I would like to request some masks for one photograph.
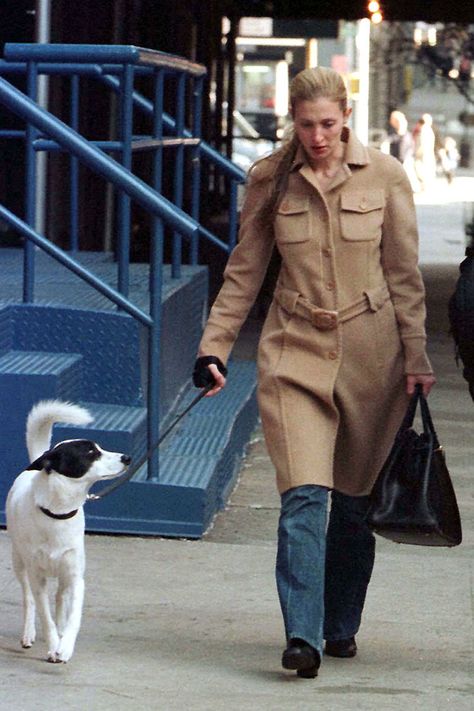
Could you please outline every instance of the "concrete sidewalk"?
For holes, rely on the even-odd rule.
[[[44,661],[45,646],[41,639],[27,652],[19,647],[21,616],[20,590],[11,569],[9,540],[4,530],[0,532],[0,705],[6,711],[41,711],[59,706],[67,711],[184,711],[310,710],[335,711],[351,709],[390,711],[413,709],[466,711],[474,707],[473,603],[472,580],[474,538],[474,470],[473,457],[474,407],[453,357],[453,347],[447,332],[446,302],[453,288],[464,247],[457,216],[462,206],[449,204],[450,218],[439,225],[426,198],[419,209],[424,275],[427,287],[430,352],[439,382],[429,401],[457,492],[463,520],[464,543],[456,549],[434,549],[395,545],[381,538],[362,629],[358,637],[359,655],[353,660],[325,659],[317,680],[303,680],[280,668],[283,634],[274,581],[275,535],[279,504],[272,470],[258,429],[231,501],[204,540],[198,542],[101,536],[86,536],[88,566],[83,622],[73,659],[66,665],[52,665]],[[239,352],[252,354],[254,325],[249,323]],[[449,259],[437,264],[435,238],[447,248]]]

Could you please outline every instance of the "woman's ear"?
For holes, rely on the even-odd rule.
[[[344,123],[346,123],[350,117],[352,113],[352,108],[348,107],[344,112]]]

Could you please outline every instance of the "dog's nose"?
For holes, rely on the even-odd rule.
[[[128,466],[131,462],[131,456],[124,454],[121,457],[121,461],[123,464]]]

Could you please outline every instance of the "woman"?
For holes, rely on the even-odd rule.
[[[436,177],[436,137],[433,128],[433,120],[431,114],[425,113],[418,121],[414,131],[415,155],[415,169],[422,190],[428,189],[432,184]]]
[[[425,351],[424,290],[417,264],[417,233],[411,188],[402,165],[392,157],[364,147],[346,126],[350,114],[344,80],[330,68],[305,69],[291,82],[290,93],[294,135],[282,148],[257,163],[250,172],[248,190],[242,213],[239,243],[228,261],[224,284],[213,306],[202,338],[193,382],[202,387],[211,376],[215,385],[209,393],[212,397],[225,386],[225,363],[239,330],[258,292],[275,243],[283,260],[274,296],[259,343],[259,405],[267,447],[275,467],[282,505],[279,524],[276,575],[287,640],[282,662],[284,668],[297,670],[299,676],[316,677],[325,638],[325,653],[343,658],[356,655],[355,642],[374,559],[375,541],[364,520],[369,494],[417,382],[427,395],[435,380]],[[331,490],[332,506],[327,530],[327,499]]]

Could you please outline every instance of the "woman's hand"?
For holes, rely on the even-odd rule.
[[[407,394],[411,396],[415,392],[415,388],[416,384],[421,383],[423,390],[424,397],[428,396],[431,389],[436,382],[436,379],[433,374],[406,374],[406,388]]]
[[[212,397],[222,390],[226,383],[227,369],[222,362],[217,356],[201,356],[196,359],[193,374],[193,382],[196,387],[203,388],[211,388],[206,392],[205,397]]]
[[[215,382],[215,385],[210,391],[206,393],[205,397],[211,397],[215,395],[221,391],[224,387],[226,383],[226,378],[219,370],[215,364],[211,364],[207,366],[213,377]]]

